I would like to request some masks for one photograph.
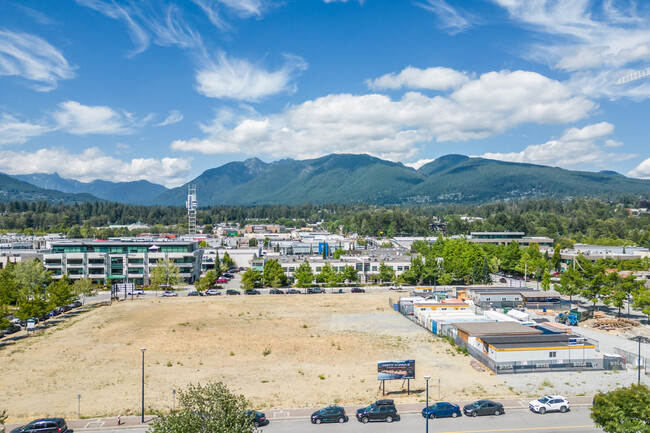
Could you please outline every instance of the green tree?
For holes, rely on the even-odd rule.
[[[569,296],[571,302],[573,296],[581,294],[581,293],[585,286],[585,282],[579,272],[573,268],[569,268],[561,275],[560,280],[560,284],[555,286],[557,292],[565,296]]]
[[[305,288],[310,287],[313,280],[314,280],[314,276],[312,268],[308,260],[306,260],[299,265],[294,273],[294,277],[296,280],[296,284],[298,287]]]
[[[340,276],[338,272],[333,268],[329,262],[323,266],[321,271],[319,275],[320,279],[325,282],[328,287],[333,287],[338,284],[340,280]]]
[[[379,267],[379,272],[377,278],[383,283],[391,283],[395,281],[396,274],[393,268],[387,265],[382,261]]]
[[[270,259],[265,261],[263,275],[264,284],[268,286],[275,287],[281,287],[287,285],[287,277],[283,269],[278,261],[274,259]]]
[[[208,270],[204,276],[200,278],[196,285],[197,290],[201,291],[205,291],[214,287],[215,284],[218,277],[215,270]]]
[[[37,260],[21,261],[15,265],[14,270],[15,281],[18,289],[17,294],[17,305],[16,316],[22,320],[32,317],[39,317],[48,312],[50,303],[48,298],[47,287],[50,281],[50,277],[43,267],[40,261]]]
[[[47,294],[50,308],[58,308],[69,304],[77,298],[71,282],[65,275],[64,277],[49,284],[47,290]]]
[[[454,280],[452,274],[445,272],[443,273],[442,273],[438,279],[438,284],[443,285],[450,285]]]
[[[250,238],[249,241],[249,247],[254,247],[258,245],[258,240],[255,238]]]
[[[241,287],[245,290],[249,290],[257,287],[261,287],[262,283],[262,273],[249,267],[242,275],[241,283]]]
[[[591,409],[591,417],[595,424],[603,429],[606,433],[636,433],[641,432],[645,433],[650,432],[650,389],[645,385],[637,385],[633,384],[628,387],[619,388],[606,394],[602,393],[597,394],[594,398],[594,403]]]
[[[97,286],[94,284],[90,278],[84,278],[75,281],[73,285],[73,291],[76,297],[82,296],[83,298],[82,304],[85,304],[85,298],[88,296],[94,296],[97,290]]]
[[[187,389],[179,391],[179,402],[180,410],[168,414],[159,412],[150,429],[151,433],[182,433],[189,432],[212,433],[250,433],[257,431],[252,422],[252,414],[248,411],[249,405],[243,396],[234,394],[221,382],[209,382],[203,386],[190,384]]]
[[[632,295],[633,304],[635,309],[641,310],[646,315],[648,319],[648,323],[650,323],[650,291],[644,286],[640,286]]]
[[[542,276],[541,284],[542,290],[547,291],[550,289],[551,281],[550,273],[546,270]]]
[[[83,236],[81,230],[79,226],[75,225],[68,230],[67,234],[67,238],[70,239],[75,239],[82,238]]]
[[[334,251],[333,256],[333,258],[337,260],[345,253],[345,250],[342,248],[338,248]]]
[[[228,253],[227,250],[224,254],[222,261],[223,265],[228,269],[234,268],[236,264],[235,263],[235,262]]]
[[[210,234],[212,234],[214,229],[212,225],[210,224],[206,224],[203,228],[203,233]]]
[[[150,269],[150,284],[158,291],[163,284],[166,288],[170,288],[177,284],[181,281],[180,272],[179,268],[176,265],[173,260],[167,259],[166,260],[160,259],[156,262],[156,266]]]
[[[358,272],[355,267],[354,267],[350,265],[345,265],[343,269],[340,273],[342,279],[350,282],[354,282],[358,281]]]
[[[593,303],[594,311],[596,308],[596,304],[598,300],[605,296],[607,292],[607,285],[608,281],[603,271],[594,276],[590,281],[589,279],[579,294]]]

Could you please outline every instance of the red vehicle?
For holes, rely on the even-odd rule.
[[[216,281],[216,284],[224,284],[228,282],[229,280],[227,278],[223,277],[219,277]]]

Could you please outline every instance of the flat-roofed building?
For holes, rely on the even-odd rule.
[[[524,232],[471,232],[468,241],[474,243],[486,243],[500,245],[507,245],[513,242],[517,242],[521,247],[527,247],[533,244],[537,244],[541,250],[552,248],[554,244],[553,239],[548,237],[526,237]]]

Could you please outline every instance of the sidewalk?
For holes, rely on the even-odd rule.
[[[69,428],[76,431],[107,429],[123,429],[125,430],[142,427],[141,416],[122,416],[120,425],[117,424],[117,417],[106,418],[71,419],[66,421]],[[308,419],[317,408],[295,408],[293,409],[275,409],[263,411],[269,420],[298,419]],[[424,407],[426,403],[408,403],[400,404],[396,404],[398,413],[404,414],[413,413],[419,413]],[[513,399],[509,400],[498,400],[503,404],[506,411],[516,409],[527,409],[529,400],[525,399]],[[592,396],[569,397],[572,406],[581,407],[591,406]],[[364,406],[345,406],[346,412],[352,419],[357,409]],[[6,432],[11,432],[11,430],[24,424],[11,423],[5,426]],[[150,415],[145,416],[145,424],[149,424],[154,418]],[[470,401],[457,402],[461,408],[466,404],[471,403]],[[434,403],[437,400],[431,399],[430,403]]]

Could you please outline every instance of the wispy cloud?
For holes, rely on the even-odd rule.
[[[174,3],[167,3],[161,0],[149,2],[138,2],[114,0],[75,0],[81,5],[97,11],[110,18],[121,21],[125,24],[135,46],[134,55],[143,51],[152,43],[163,46],[177,46],[185,48],[202,46],[202,40],[198,32],[183,20],[182,10]]]
[[[190,160],[185,158],[137,158],[129,160],[121,160],[104,154],[99,148],[94,147],[86,149],[81,153],[71,153],[67,149],[61,148],[40,149],[34,152],[20,151],[0,151],[0,172],[11,174],[50,173],[58,172],[62,177],[88,182],[97,179],[112,181],[127,181],[146,180],[172,187],[183,183],[191,167]]]
[[[259,0],[192,0],[195,4],[199,6],[207,16],[210,21],[218,28],[223,31],[231,31],[231,25],[226,18],[223,17],[224,13],[235,15],[239,18],[261,18],[264,13],[272,6],[270,2]]]
[[[220,52],[214,61],[206,60],[204,65],[197,72],[196,76],[198,92],[208,97],[249,101],[256,101],[273,94],[295,91],[295,86],[292,82],[294,78],[307,68],[307,63],[300,57],[285,54],[285,64],[281,69],[273,71],[264,70],[261,66],[250,63],[246,60],[228,57],[225,53]]]
[[[137,119],[132,113],[124,112],[120,113],[109,107],[105,106],[87,106],[75,101],[66,101],[58,105],[60,109],[52,115],[58,125],[58,129],[62,129],[70,133],[78,135],[97,134],[127,134],[133,132],[133,128],[145,126],[154,117],[150,114],[142,119]]]
[[[422,2],[416,3],[416,5],[435,14],[438,19],[439,27],[444,30],[453,35],[462,32],[475,25],[479,21],[474,15],[451,6],[443,0],[425,0]]]
[[[614,133],[614,125],[607,122],[589,125],[582,128],[570,128],[560,138],[548,141],[542,144],[528,146],[520,152],[500,153],[486,153],[480,157],[505,161],[540,164],[569,168],[582,167],[586,165],[597,166],[605,166],[613,161],[619,161],[632,158],[636,155],[624,154],[616,154],[604,151],[603,148],[610,147],[612,143],[616,143],[616,147],[622,144],[604,138]],[[604,141],[604,145],[599,143]]]
[[[263,154],[275,157],[309,158],[335,152],[366,153],[389,159],[403,160],[415,158],[424,147],[436,141],[456,142],[495,136],[519,125],[528,123],[547,124],[562,124],[576,121],[587,116],[596,106],[592,101],[572,93],[571,89],[560,83],[533,72],[519,71],[500,71],[487,73],[462,85],[449,94],[430,97],[418,92],[409,92],[395,100],[385,95],[375,94],[360,95],[340,94],[329,95],[289,107],[281,113],[265,116],[249,111],[237,114],[227,110],[220,112],[211,125],[202,125],[206,138],[174,141],[171,146],[174,150],[199,152],[209,154],[227,154],[242,153],[254,155]]]
[[[443,67],[432,67],[423,70],[409,66],[403,70],[398,74],[390,73],[375,79],[367,80],[366,83],[371,90],[378,90],[389,89],[394,90],[402,88],[438,90],[445,91],[451,89],[457,88],[469,81],[469,77],[466,73]]]
[[[169,114],[164,120],[164,121],[156,125],[157,126],[165,126],[175,124],[182,121],[183,119],[183,115],[180,111],[176,110],[172,110]]]
[[[37,123],[33,123],[21,121],[8,114],[2,114],[0,117],[0,145],[9,144],[21,144],[26,142],[29,138],[39,136],[48,132],[52,129],[46,125]]]
[[[19,76],[38,83],[34,85],[35,90],[48,91],[56,88],[59,80],[74,78],[74,68],[70,66],[60,51],[43,39],[35,35],[19,32],[13,32],[9,30],[0,28],[0,75],[10,75]]]

